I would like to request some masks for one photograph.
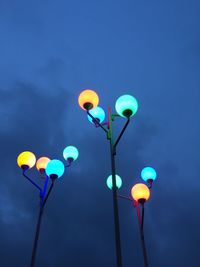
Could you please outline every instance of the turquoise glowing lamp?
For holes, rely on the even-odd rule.
[[[102,123],[104,121],[105,117],[105,113],[103,109],[101,107],[97,106],[97,107],[91,110],[90,109],[90,114],[100,123]],[[95,123],[92,118],[88,115],[87,114],[88,119],[90,122],[95,124]]]
[[[116,185],[118,189],[120,189],[122,185],[122,180],[120,176],[117,175],[115,176],[116,180]],[[106,183],[109,189],[112,190],[113,186],[112,179],[112,175],[110,175],[107,179]]]
[[[138,103],[136,99],[133,96],[129,95],[121,95],[117,100],[115,106],[115,108],[118,114],[122,117],[129,118],[133,116],[137,111],[138,107]]]
[[[141,177],[144,181],[149,183],[152,184],[152,182],[156,179],[157,175],[157,174],[154,168],[150,167],[146,167],[142,169],[141,173]]]
[[[65,168],[64,164],[59,160],[55,159],[51,160],[50,160],[47,165],[45,171],[48,176],[53,180],[54,180],[61,177],[64,174]]]
[[[64,159],[71,163],[71,162],[76,160],[78,158],[79,154],[78,149],[76,147],[72,146],[67,146],[63,151],[63,155]]]

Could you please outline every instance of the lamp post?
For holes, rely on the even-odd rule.
[[[36,158],[34,154],[29,151],[25,151],[19,154],[17,161],[18,166],[22,169],[22,174],[35,188],[39,190],[39,212],[37,222],[35,235],[33,245],[30,267],[35,267],[35,262],[38,243],[41,225],[42,217],[46,203],[53,188],[56,180],[64,174],[65,168],[70,166],[73,161],[77,159],[78,155],[78,151],[74,146],[69,146],[64,149],[63,153],[64,159],[68,162],[65,166],[62,161],[55,159],[50,160],[49,158],[43,157],[39,158],[36,162]],[[42,187],[37,184],[34,180],[27,175],[27,171],[35,165],[36,163],[36,167],[41,177],[44,181]],[[49,180],[51,180],[51,184],[52,185],[48,186]]]
[[[138,183],[133,186],[131,190],[131,198],[126,196],[118,195],[118,197],[126,200],[130,200],[133,204],[133,205],[136,209],[137,216],[139,228],[140,237],[142,248],[144,264],[144,267],[149,267],[147,253],[145,242],[144,233],[144,205],[147,200],[149,200],[150,196],[150,190],[152,187],[153,182],[156,178],[157,175],[155,169],[151,167],[146,167],[142,169],[141,173],[141,177],[147,184],[147,185],[143,183]]]
[[[99,99],[97,94],[92,90],[86,90],[82,91],[79,96],[78,101],[81,108],[86,111],[89,119],[95,126],[101,128],[106,134],[107,138],[109,142],[111,162],[112,184],[113,206],[114,214],[115,236],[115,240],[117,263],[117,267],[122,267],[122,258],[121,249],[120,230],[119,217],[118,204],[117,191],[116,168],[115,164],[116,148],[130,121],[130,118],[137,112],[138,106],[137,100],[132,96],[128,95],[124,95],[118,98],[115,105],[115,108],[118,114],[112,114],[111,109],[112,108],[108,108],[108,122],[103,122],[105,117],[105,113],[102,108],[98,107]],[[126,119],[124,126],[115,141],[114,139],[113,130],[113,124],[114,118],[122,117]]]

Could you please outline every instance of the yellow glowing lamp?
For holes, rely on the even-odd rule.
[[[150,191],[148,187],[145,184],[139,183],[135,185],[134,185],[131,190],[131,194],[133,199],[138,202],[143,203],[149,199],[150,195]]]
[[[36,167],[39,172],[42,173],[45,171],[47,165],[50,160],[48,157],[41,157],[37,160],[36,165]]]
[[[79,96],[78,101],[79,104],[81,108],[85,110],[89,110],[97,107],[97,106],[99,102],[99,98],[96,92],[92,90],[88,89],[87,89],[83,91],[82,91]]]
[[[36,157],[35,156],[32,152],[26,151],[23,152],[18,155],[17,162],[18,166],[23,169],[27,169],[31,168],[35,165],[36,161]]]

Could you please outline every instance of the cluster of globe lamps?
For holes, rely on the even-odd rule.
[[[79,96],[78,101],[79,105],[83,110],[87,112],[87,116],[89,121],[95,125],[95,127],[101,127],[107,135],[107,139],[110,141],[111,159],[111,166],[112,174],[107,179],[106,183],[109,189],[113,191],[114,214],[115,228],[115,232],[117,263],[117,267],[122,267],[122,263],[120,237],[120,231],[117,198],[121,197],[127,199],[132,200],[135,208],[136,207],[140,229],[141,240],[142,244],[144,260],[144,266],[147,267],[148,263],[146,249],[144,239],[143,227],[144,211],[144,203],[149,199],[150,195],[150,190],[152,186],[153,182],[156,178],[156,171],[151,167],[145,167],[141,173],[141,177],[145,183],[138,183],[133,186],[131,190],[131,198],[127,197],[123,197],[117,194],[117,190],[122,186],[122,180],[120,176],[116,174],[115,160],[116,152],[116,148],[124,132],[130,121],[130,118],[134,116],[138,109],[138,103],[134,96],[128,95],[123,95],[118,98],[115,104],[115,109],[118,114],[112,114],[111,109],[112,108],[108,108],[108,121],[104,122],[106,115],[104,110],[99,105],[99,98],[96,92],[92,90],[83,90]],[[116,140],[114,140],[113,133],[113,121],[118,117],[126,118],[126,122],[121,132]],[[142,209],[142,218],[140,215],[140,204]]]
[[[78,100],[80,107],[84,110],[89,111],[90,115],[87,115],[89,121],[99,128],[99,124],[105,125],[109,122],[103,123],[105,119],[106,115],[104,109],[98,106],[99,102],[99,98],[96,92],[92,90],[84,90],[79,96]],[[150,196],[150,189],[154,180],[155,180],[157,175],[155,169],[151,167],[145,167],[141,172],[141,179],[148,185],[139,183],[134,185],[131,190],[131,195],[133,199],[138,202],[143,202],[148,200]],[[129,118],[136,114],[138,109],[138,105],[137,101],[133,96],[129,95],[121,95],[117,100],[115,106],[116,111],[118,115],[125,118]],[[113,186],[112,179],[112,174],[107,179],[106,183],[108,187],[111,191]],[[122,180],[120,176],[116,174],[116,185],[118,189],[122,186]]]
[[[70,166],[72,162],[76,160],[79,154],[77,148],[73,146],[69,146],[64,149],[63,154],[64,159],[67,163],[67,166],[61,161],[57,159],[50,159],[46,157],[42,157],[37,160],[34,154],[29,151],[25,151],[19,154],[17,160],[18,166],[22,169],[24,177],[25,177],[35,186],[40,190],[40,196],[45,204],[48,197],[47,188],[47,184],[50,177],[53,186],[55,180],[61,177],[65,173],[65,168]],[[103,109],[99,105],[99,97],[95,91],[88,89],[81,92],[78,99],[79,106],[87,112],[88,120],[96,127],[101,127],[107,134],[107,138],[109,139],[110,130],[112,121],[114,121],[115,117],[127,118],[127,121],[122,131],[114,145],[112,146],[113,150],[111,154],[113,153],[112,157],[114,158],[116,151],[116,146],[121,138],[122,135],[129,122],[131,117],[135,115],[138,109],[138,104],[136,99],[130,95],[123,95],[118,98],[115,105],[116,114],[112,115],[109,107],[109,111],[110,121],[104,122],[106,115]],[[151,167],[145,167],[141,173],[141,177],[145,183],[138,183],[133,186],[131,190],[131,199],[134,203],[134,207],[143,206],[150,196],[150,191],[153,182],[156,178],[156,171]],[[35,164],[38,171],[45,180],[43,189],[37,185],[38,184],[26,175],[26,171],[32,168]],[[107,187],[111,190],[115,191],[120,189],[122,185],[122,180],[120,176],[112,172],[112,175],[109,176],[106,181]],[[116,266],[121,267],[120,263]],[[32,263],[31,267],[35,265]],[[146,266],[148,266],[146,262]]]
[[[35,267],[36,254],[37,250],[39,237],[41,226],[42,217],[45,205],[52,190],[54,185],[55,181],[63,175],[65,171],[65,168],[70,167],[72,162],[78,158],[79,153],[77,148],[73,146],[67,146],[63,151],[63,157],[66,162],[66,166],[61,160],[55,159],[50,160],[48,157],[40,157],[36,162],[36,158],[33,153],[29,151],[25,151],[19,154],[17,161],[18,166],[22,169],[23,176],[36,188],[38,189],[40,193],[39,196],[40,200],[39,213],[37,222],[35,235],[33,245],[30,267]],[[44,179],[43,187],[39,186],[38,183],[27,175],[27,171],[35,166],[40,175],[40,177]],[[49,177],[52,183],[49,188],[48,185]]]
[[[70,166],[72,162],[76,160],[78,157],[79,153],[77,148],[73,146],[67,146],[63,151],[63,157],[65,161],[67,161],[68,165],[64,165],[64,164],[61,160],[55,159],[50,160],[48,157],[40,157],[37,161],[35,156],[32,152],[28,151],[23,151],[25,152],[20,153],[17,159],[17,163],[18,165],[23,171],[24,172],[30,169],[36,165],[36,169],[38,170],[41,175],[45,173],[46,175],[54,181],[55,179],[59,178],[64,174],[65,168]]]

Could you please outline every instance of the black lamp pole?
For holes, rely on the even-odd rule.
[[[96,126],[102,128],[107,135],[107,139],[109,140],[110,146],[111,164],[112,180],[112,184],[113,204],[114,215],[115,235],[116,252],[117,262],[117,267],[122,267],[122,256],[121,249],[120,228],[119,216],[118,201],[117,193],[116,176],[116,168],[115,164],[116,148],[124,132],[130,121],[130,118],[128,117],[126,122],[118,137],[114,143],[113,130],[113,122],[115,117],[120,117],[117,115],[115,115],[111,113],[111,109],[109,107],[108,113],[109,111],[109,121],[106,123],[101,124],[100,122],[91,115],[89,111],[87,111],[87,114],[91,117],[93,121]],[[107,125],[107,128],[104,127],[104,125]]]
[[[141,202],[141,203],[137,203],[135,206],[136,208],[138,221],[139,227],[140,238],[141,242],[143,255],[144,263],[144,267],[148,267],[149,266],[148,263],[147,252],[145,243],[144,234],[144,226],[143,228],[144,224],[144,202]],[[140,208],[139,204],[141,204],[142,210],[142,217],[141,215]]]

